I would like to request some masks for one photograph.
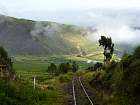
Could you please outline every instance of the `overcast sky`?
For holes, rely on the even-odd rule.
[[[86,10],[90,10],[96,8],[109,8],[118,9],[135,8],[139,9],[140,7],[140,0],[0,0],[0,14],[3,14],[18,17],[28,18],[37,19],[41,19],[40,17],[45,17],[44,15],[51,13],[67,12],[70,11],[76,11],[80,10],[81,11]],[[54,13],[53,15],[55,15]],[[43,19],[45,18],[41,18]]]
[[[35,10],[40,11],[44,10],[47,11],[60,11],[71,10],[80,9],[84,10],[84,9],[101,8],[140,8],[140,0],[21,0],[23,1],[19,0],[0,0],[1,6],[2,4],[4,8],[5,7],[8,11],[16,12],[25,11],[37,11]]]
[[[140,0],[0,0],[0,14],[22,18],[37,20],[46,21],[51,21],[63,23],[87,26],[91,26],[97,29],[97,33],[94,33],[92,38],[92,35],[90,35],[90,39],[94,39],[96,34],[97,38],[98,37],[102,34],[103,35],[108,35],[112,37],[116,42],[118,42],[123,43],[121,42],[129,43],[140,44],[139,40],[140,38],[140,30],[135,30],[131,27],[140,27]]]

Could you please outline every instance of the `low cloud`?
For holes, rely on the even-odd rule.
[[[140,43],[139,38],[140,40],[140,19],[136,16],[140,16],[140,14],[136,14],[138,13],[135,11],[134,12],[126,11],[122,12],[118,11],[114,11],[114,14],[113,11],[109,11],[111,12],[102,12],[98,13],[96,12],[92,12],[88,13],[88,14],[90,18],[91,19],[95,20],[95,25],[91,28],[95,31],[90,31],[88,35],[89,39],[93,41],[97,41],[101,35],[108,36],[108,37],[112,37],[112,39],[115,43],[122,44],[129,44],[133,46],[139,45]],[[96,32],[95,30],[96,28]]]
[[[31,35],[34,37],[38,37],[43,36],[48,37],[52,37],[61,31],[60,25],[56,24],[58,23],[54,23],[40,22],[36,22],[34,28],[31,32]]]

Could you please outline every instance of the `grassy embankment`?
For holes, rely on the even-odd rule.
[[[48,73],[47,70],[48,65],[52,62],[56,64],[57,65],[62,62],[66,62],[71,60],[75,60],[80,64],[80,68],[85,68],[89,65],[87,64],[86,63],[87,59],[85,58],[76,57],[72,56],[64,55],[56,55],[52,56],[48,56],[46,57],[42,56],[38,57],[30,56],[17,56],[13,58],[13,62],[16,73],[18,78],[17,81],[13,82],[9,82],[8,85],[5,82],[1,81],[0,90],[2,90],[5,88],[7,89],[1,93],[1,99],[6,100],[4,101],[0,101],[2,105],[6,104],[7,105],[51,105],[63,105],[65,96],[63,92],[63,84],[68,81],[71,80],[72,73],[69,73],[65,75],[61,75],[56,77]],[[33,88],[33,77],[36,76],[36,89]],[[14,93],[12,94],[11,95],[11,90]]]
[[[100,105],[139,105],[140,103],[140,47],[139,47],[135,49],[135,51],[131,54],[125,54],[120,62],[113,62],[104,69],[103,69],[99,71],[92,71],[85,73],[84,77],[94,89],[96,93],[95,93],[97,97],[96,98]]]

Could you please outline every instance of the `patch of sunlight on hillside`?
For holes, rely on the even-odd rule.
[[[87,44],[87,39],[84,37],[80,35],[69,35],[66,37],[63,38],[67,40],[76,46],[81,46],[81,47],[85,46],[86,42]]]

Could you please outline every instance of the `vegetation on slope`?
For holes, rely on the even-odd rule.
[[[15,75],[15,72],[12,65],[11,59],[12,58],[8,57],[8,54],[3,47],[0,47],[0,64],[1,68],[0,75],[0,105],[50,105],[54,104],[54,105],[59,103],[62,105],[63,105],[63,101],[62,98],[61,93],[58,88],[60,87],[59,79],[53,79],[55,78],[48,79],[50,78],[43,78],[46,76],[41,76],[36,78],[36,85],[34,89],[33,81],[33,77],[28,78],[27,75],[23,77],[24,76],[19,76]],[[47,77],[50,75],[48,74],[49,75],[45,77]],[[33,73],[32,76],[34,76]],[[6,66],[4,66],[5,64]],[[6,67],[6,69],[4,68]]]
[[[86,38],[84,35],[86,34],[86,30],[83,28],[77,26],[61,24],[53,22],[40,22],[22,19],[18,19],[10,17],[0,15],[0,44],[6,48],[8,50],[10,54],[32,54],[36,55],[49,54],[72,54],[79,53],[79,50],[77,49],[78,43],[80,47],[84,47],[79,44],[80,43],[86,44],[86,42],[84,41]],[[74,37],[75,42],[74,44],[72,41]],[[78,41],[76,40],[75,39],[78,39]]]
[[[119,62],[112,61],[110,65],[105,69],[97,72],[93,75],[92,79],[90,79],[90,84],[95,88],[98,95],[98,97],[97,99],[100,103],[100,105],[139,105],[140,103],[140,82],[140,47],[137,47],[133,53],[134,54],[128,55],[130,54],[124,54],[121,61]]]
[[[15,80],[15,72],[13,66],[13,64],[10,57],[9,57],[7,52],[6,51],[3,47],[0,47],[0,78],[2,78],[10,80]]]

